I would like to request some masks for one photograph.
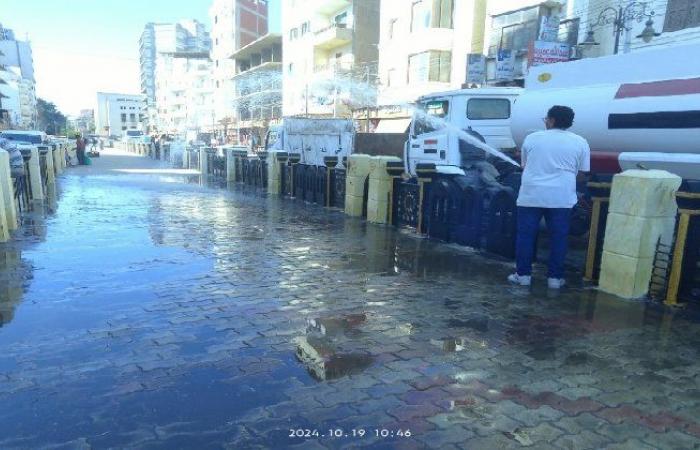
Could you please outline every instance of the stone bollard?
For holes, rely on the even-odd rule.
[[[59,143],[52,152],[53,160],[53,164],[55,172],[53,173],[56,175],[60,175],[63,171],[63,166],[65,159],[63,156],[63,146]]]
[[[612,187],[603,250],[599,283],[600,290],[626,298],[638,298],[647,295],[652,272],[657,242],[670,246],[673,240],[677,207],[674,195],[681,183],[681,178],[668,172],[659,170],[629,170],[614,176]]]
[[[203,147],[199,149],[199,168],[200,174],[206,176],[209,174],[208,171],[208,152],[209,148],[207,147]]]
[[[55,175],[53,151],[52,147],[50,145],[46,158],[47,182],[54,185],[56,180]]]
[[[345,213],[350,216],[357,217],[361,217],[363,213],[364,193],[365,183],[370,173],[370,166],[371,156],[362,154],[354,154],[348,157],[348,168],[346,180]]]
[[[15,207],[13,181],[11,176],[8,152],[0,149],[0,242],[5,242],[9,239],[11,231],[17,228],[17,213]]]
[[[372,158],[370,163],[369,187],[367,209],[367,220],[372,223],[385,224],[389,222],[389,213],[391,206],[391,194],[393,190],[393,178],[387,171],[387,163],[392,162],[401,162],[401,158],[389,156],[378,156]]]
[[[229,182],[235,182],[235,176],[236,162],[234,152],[234,147],[224,147],[225,156],[226,162],[226,180]]]
[[[29,181],[33,200],[36,201],[44,200],[44,194],[43,190],[39,151],[37,147],[33,147],[31,150],[31,158],[29,162],[30,177]]]
[[[267,162],[268,180],[267,190],[269,194],[278,195],[283,194],[282,189],[282,165],[287,163],[288,156],[287,152],[271,151],[268,154]]]

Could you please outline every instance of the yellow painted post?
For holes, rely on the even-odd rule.
[[[673,253],[673,261],[671,273],[669,278],[668,287],[665,303],[668,305],[677,305],[677,299],[683,264],[683,258],[685,250],[688,228],[690,219],[690,215],[688,211],[681,211],[680,216],[676,240],[676,242]]]

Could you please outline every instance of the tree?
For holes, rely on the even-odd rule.
[[[61,113],[53,103],[40,98],[37,98],[37,129],[44,131],[48,134],[59,134],[60,131],[67,128],[67,119],[65,115]]]

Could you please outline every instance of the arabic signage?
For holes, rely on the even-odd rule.
[[[466,82],[469,84],[473,83],[480,84],[484,82],[486,74],[486,60],[484,54],[468,54],[467,67],[467,77]]]
[[[560,24],[560,17],[556,15],[550,16],[543,16],[541,19],[540,28],[538,36],[538,41],[544,41],[555,42],[558,40],[558,36]]]
[[[555,42],[535,41],[530,48],[529,61],[529,66],[535,66],[566,61],[570,60],[571,48],[569,44]]]
[[[499,50],[497,55],[496,68],[495,78],[498,80],[512,80],[514,76],[515,68],[515,56],[512,50]]]

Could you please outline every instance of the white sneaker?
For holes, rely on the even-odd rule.
[[[507,279],[511,283],[522,286],[530,286],[531,284],[531,276],[519,275],[516,273],[509,275]]]
[[[559,289],[565,286],[566,282],[565,279],[552,278],[548,278],[548,288],[553,289]]]

